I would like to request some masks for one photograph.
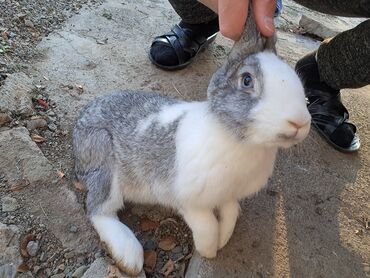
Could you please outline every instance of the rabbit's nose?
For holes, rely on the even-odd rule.
[[[291,126],[298,130],[310,124],[310,120],[301,121],[293,120],[287,120],[287,124],[288,122],[289,126]]]

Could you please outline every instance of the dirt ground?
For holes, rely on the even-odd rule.
[[[19,277],[75,277],[94,278],[119,276],[100,244],[84,213],[84,189],[74,182],[71,136],[74,121],[81,108],[89,101],[102,94],[122,89],[129,89],[153,91],[188,100],[200,100],[205,98],[208,80],[230,50],[231,42],[220,36],[189,68],[176,72],[163,72],[150,64],[147,54],[152,38],[167,31],[179,19],[166,1],[84,1],[26,1],[0,0],[0,165],[0,277],[14,277],[14,265]],[[333,150],[313,131],[304,143],[289,150],[280,152],[274,175],[265,190],[242,204],[242,213],[231,241],[218,255],[216,260],[204,260],[194,251],[190,231],[182,220],[172,212],[161,208],[128,204],[120,214],[122,221],[132,228],[142,243],[146,252],[145,277],[152,277],[370,277],[370,232],[369,228],[370,208],[370,135],[369,111],[370,103],[370,86],[355,90],[344,90],[343,97],[352,119],[357,125],[362,142],[362,149],[358,154],[346,155]],[[305,32],[297,25],[300,13],[320,17],[286,0],[283,13],[278,23],[279,28],[278,52],[291,66],[306,52],[316,49],[319,44],[317,40],[301,35]],[[324,18],[339,28],[354,26],[359,20]]]

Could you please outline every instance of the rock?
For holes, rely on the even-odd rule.
[[[93,262],[89,268],[84,274],[82,277],[83,278],[103,278],[107,276],[108,262],[103,258],[98,258]]]
[[[78,229],[78,227],[74,224],[70,224],[69,229],[70,232],[73,233],[77,233]]]
[[[0,113],[6,113],[11,112],[17,114],[21,116],[28,116],[32,115],[33,111],[33,107],[31,99],[31,93],[34,87],[31,80],[28,76],[23,73],[19,72],[8,76],[3,85],[0,89]]]
[[[22,262],[22,259],[19,252],[19,248],[20,232],[18,227],[14,225],[6,225],[0,222],[0,277],[15,277],[10,274],[15,273],[17,268]]]
[[[333,37],[340,33],[340,31],[336,30],[333,29],[327,26],[320,22],[319,22],[312,18],[305,16],[307,15],[302,15],[302,16],[299,22],[299,26],[303,28],[307,33],[313,34],[323,39]]]
[[[33,131],[33,130],[41,128],[45,128],[47,126],[47,122],[43,119],[33,119],[28,121],[27,122],[27,128],[29,131]]]
[[[12,264],[3,264],[5,265],[0,265],[0,277],[9,278],[7,277],[11,278],[15,277],[16,273],[17,275],[16,267]]]
[[[0,113],[0,126],[2,126],[11,121],[13,119],[6,113]]]
[[[55,274],[50,277],[52,278],[64,278],[65,276],[65,274],[63,273],[59,273],[61,274]]]
[[[52,123],[48,124],[48,126],[49,130],[54,132],[55,130],[56,132],[57,128],[56,124]]]
[[[172,251],[172,253],[182,253],[183,251],[182,246],[176,246]]]
[[[143,245],[144,250],[153,250],[155,249],[157,245],[156,242],[155,242],[152,240],[147,240],[149,241],[145,242],[144,247]]]
[[[34,25],[32,21],[28,19],[25,19],[24,21],[24,25],[31,28],[34,28]]]
[[[78,201],[75,193],[60,181],[55,170],[36,144],[32,141],[26,128],[20,127],[0,132],[0,168],[4,178],[9,181],[18,180],[22,178],[29,180],[29,185],[16,193],[22,201],[22,208],[30,214],[38,216],[50,232],[58,239],[65,249],[76,252],[95,252],[99,246],[99,242],[97,236],[87,218],[82,206]],[[79,233],[71,233],[69,230],[69,223],[78,223]]]
[[[4,172],[6,180],[17,180],[21,178],[28,180],[31,185],[43,182],[50,184],[54,175],[51,164],[44,156],[34,141],[33,143],[26,128],[21,127],[4,131],[0,133],[0,167]]]
[[[27,245],[27,250],[28,254],[32,257],[36,255],[38,251],[40,246],[39,247],[39,242],[37,241],[29,241]]]
[[[81,278],[88,268],[89,267],[84,265],[82,266],[81,266],[74,271],[72,275],[72,278]]]
[[[47,257],[45,252],[42,252],[39,259],[42,263],[43,262],[45,261]]]
[[[64,258],[66,259],[70,259],[74,257],[75,255],[76,254],[72,251],[70,252],[68,252],[64,254]]]
[[[108,276],[108,270],[109,264],[106,258],[98,258],[93,262],[89,268],[84,274],[81,278],[104,278]],[[144,278],[146,277],[144,272],[142,271],[139,276],[135,277],[137,278]],[[128,277],[134,278],[134,277],[128,276],[122,273],[121,278],[130,278]]]
[[[16,210],[17,210],[18,206],[17,200],[15,198],[9,197],[3,197],[2,200],[2,211],[5,212],[12,212]]]

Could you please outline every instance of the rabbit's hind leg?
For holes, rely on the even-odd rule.
[[[108,131],[104,129],[87,128],[83,129],[76,128],[74,132],[74,147],[76,159],[76,174],[79,180],[85,184],[88,189],[86,204],[89,217],[102,242],[104,242],[109,252],[121,270],[131,275],[136,275],[142,270],[143,264],[143,248],[133,233],[129,228],[119,221],[117,215],[117,211],[123,207],[122,183],[118,179],[117,171],[115,170],[117,166],[114,156],[112,138]]]
[[[139,274],[143,266],[143,249],[140,243],[137,239],[132,231],[118,219],[117,212],[122,206],[122,195],[120,191],[120,184],[113,178],[111,190],[109,197],[101,206],[90,215],[90,219],[99,235],[100,239],[104,244],[120,269],[130,275],[134,276]]]

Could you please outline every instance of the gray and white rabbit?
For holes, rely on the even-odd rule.
[[[239,214],[239,200],[254,194],[264,187],[273,171],[276,154],[279,147],[285,148],[298,143],[307,136],[310,126],[310,115],[306,107],[304,91],[299,78],[292,68],[275,55],[275,39],[264,39],[257,30],[253,19],[250,15],[242,38],[234,46],[224,64],[213,76],[210,82],[206,102],[187,102],[153,93],[128,91],[105,95],[93,101],[82,112],[76,124],[73,134],[74,153],[76,161],[75,168],[77,177],[88,189],[86,204],[90,220],[120,269],[132,275],[139,273],[143,266],[143,248],[131,230],[118,220],[116,213],[126,201],[151,204],[160,204],[174,209],[181,214],[192,231],[196,250],[204,257],[213,258],[231,237]],[[218,217],[213,213],[218,209]]]

